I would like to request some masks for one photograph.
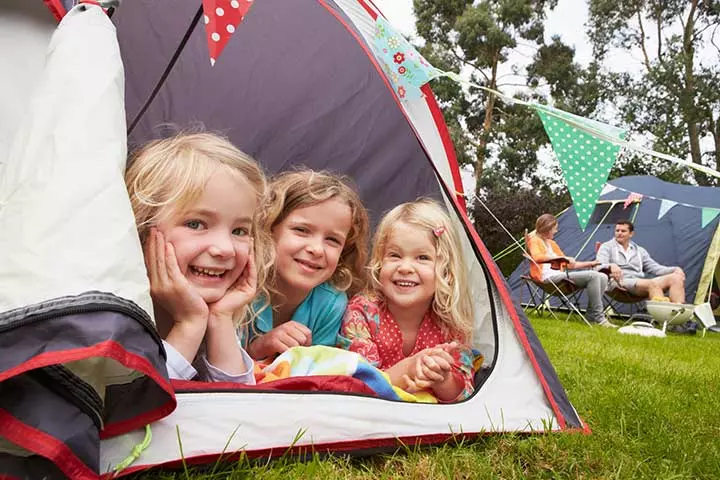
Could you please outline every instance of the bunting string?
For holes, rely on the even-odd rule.
[[[643,193],[641,197],[646,198],[657,200],[672,202],[675,204],[687,207],[696,208],[700,209],[703,208],[713,208],[711,207],[706,207],[687,203],[665,199],[663,198],[650,195]],[[602,192],[603,195],[612,191],[616,190],[620,190],[629,194],[634,194],[638,195],[638,193],[631,190],[613,185],[608,184],[607,189]]]
[[[656,151],[626,140],[624,131],[611,125],[582,117],[545,105],[518,99],[461,78],[457,73],[440,70],[430,65],[400,33],[396,32],[384,18],[378,16],[375,27],[375,36],[372,45],[375,55],[401,101],[409,101],[423,97],[420,87],[435,78],[445,77],[463,85],[479,89],[497,97],[506,103],[523,105],[536,111],[542,121],[564,174],[573,201],[578,207],[578,219],[583,230],[600,193],[597,183],[603,185],[608,180],[605,172],[609,159],[611,168],[621,147],[646,155],[694,169],[712,177],[720,178],[720,172],[677,157]],[[575,149],[574,145],[590,146],[591,151],[604,152],[603,159],[599,154],[583,155],[583,149]],[[414,60],[407,64],[407,59]]]
[[[696,205],[662,198],[650,195],[642,194],[642,195],[627,189],[611,185],[606,185],[601,194],[602,195],[617,190],[629,193],[628,198],[624,201],[627,205],[628,200],[632,198],[635,201],[640,201],[644,198],[659,200],[661,203],[658,214],[658,220],[662,218],[671,209],[678,205],[688,208],[692,208],[701,210],[701,228],[705,228],[710,223],[720,214],[720,209],[716,208]],[[619,202],[623,200],[616,200]]]

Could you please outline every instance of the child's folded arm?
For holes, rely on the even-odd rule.
[[[210,363],[204,353],[198,357],[199,366],[201,380],[211,382],[227,382],[251,385],[256,385],[254,373],[254,364],[252,359],[244,349],[240,349],[242,354],[245,367],[245,371],[235,374],[230,374],[215,366]]]
[[[186,358],[169,343],[164,340],[162,342],[165,348],[167,358],[166,362],[169,378],[172,379],[191,380],[197,376],[197,371]]]

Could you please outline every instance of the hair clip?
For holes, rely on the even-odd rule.
[[[440,237],[445,231],[445,227],[443,226],[441,226],[434,229],[433,228],[433,232],[436,237]]]

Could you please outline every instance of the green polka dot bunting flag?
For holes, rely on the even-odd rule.
[[[605,124],[574,115],[542,105],[532,105],[538,114],[550,139],[556,156],[561,166],[569,192],[573,201],[580,227],[584,231],[591,216],[602,189],[606,182],[610,171],[617,157],[620,147],[608,141],[603,140],[567,122],[581,125],[590,130],[598,130],[605,135],[621,139],[625,136],[625,131]]]

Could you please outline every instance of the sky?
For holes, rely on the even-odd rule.
[[[592,48],[585,32],[588,19],[588,6],[586,0],[559,0],[556,9],[549,11],[545,24],[545,41],[550,42],[553,35],[559,35],[564,43],[575,49],[575,61],[586,66],[593,58]],[[411,0],[372,0],[394,27],[406,36],[415,36],[415,22]],[[644,69],[640,50],[629,51],[618,49],[611,49],[604,62],[605,67],[610,70],[634,73],[639,73]],[[524,84],[524,79],[520,77],[512,78],[510,68],[512,64],[519,65],[529,63],[537,48],[529,46],[511,55],[507,64],[500,68],[500,82],[506,82],[510,84]],[[717,55],[709,50],[706,52],[700,51],[698,57],[699,63],[717,62]],[[466,193],[474,190],[471,171],[463,171],[463,181]],[[511,95],[523,87],[500,84],[498,90]],[[547,161],[553,161],[551,157],[541,153],[540,173],[546,171]],[[702,150],[713,149],[709,136],[701,141]],[[646,40],[648,49],[651,53],[656,47],[656,41],[651,36]]]
[[[584,25],[588,16],[586,3],[581,0],[559,0],[557,7],[549,14],[545,24],[545,35],[546,41],[550,41],[551,37],[556,34],[561,36],[563,42],[575,48],[576,62],[587,65],[592,57],[592,49],[586,38]],[[374,3],[394,27],[406,36],[415,36],[415,18],[413,13],[412,0],[373,0]],[[500,71],[500,75],[510,75],[510,63],[527,63],[532,57],[535,49],[527,48],[527,50],[511,56],[506,68]],[[461,172],[465,192],[474,192],[474,181],[472,170],[469,166]],[[523,83],[522,79],[503,76],[502,81],[513,83]],[[636,62],[631,58],[623,58],[623,62],[628,63],[624,68],[628,68]],[[499,87],[505,93],[513,93],[516,87]],[[552,161],[547,155],[542,155],[541,163]],[[541,164],[540,170],[546,170]],[[638,69],[641,63],[637,60]]]
[[[585,34],[585,24],[588,18],[588,6],[584,0],[559,0],[557,7],[549,12],[545,25],[545,38],[548,43],[554,35],[559,35],[563,42],[575,48],[576,60],[579,64],[587,65],[592,59],[593,55],[592,48]],[[415,20],[412,7],[412,0],[373,0],[373,2],[385,16],[391,24],[403,34],[409,36],[415,36]],[[609,57],[607,63],[613,70],[628,71],[639,71],[643,68],[639,52],[627,52],[615,50]],[[534,49],[528,48],[524,54],[528,61],[534,53]],[[650,38],[650,46],[654,42]]]

